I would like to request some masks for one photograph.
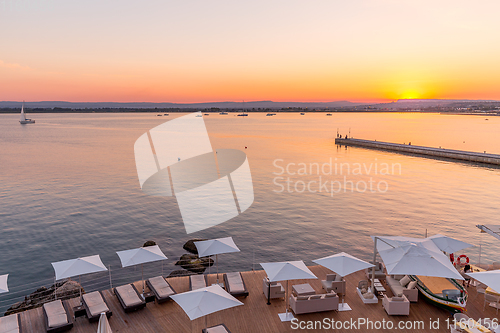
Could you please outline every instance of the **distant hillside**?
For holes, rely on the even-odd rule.
[[[161,109],[170,108],[187,108],[191,109],[195,108],[204,109],[210,108],[233,109],[256,109],[260,108],[279,109],[291,107],[294,108],[329,108],[352,107],[359,105],[364,105],[367,103],[354,103],[347,101],[321,102],[282,102],[264,101],[240,102],[218,102],[196,103],[162,103],[140,102],[123,103],[115,102],[76,102],[54,101],[42,101],[38,102],[26,102],[25,105],[28,108],[60,108],[81,109],[90,108],[88,109],[105,108],[120,108],[143,109],[157,108]],[[22,102],[6,101],[0,102],[0,108],[20,108]]]

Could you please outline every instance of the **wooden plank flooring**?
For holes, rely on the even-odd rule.
[[[250,294],[247,298],[240,298],[245,305],[211,314],[207,318],[208,326],[224,323],[234,333],[244,333],[267,332],[271,333],[292,332],[291,323],[282,323],[277,314],[285,311],[285,303],[283,299],[271,301],[272,305],[266,305],[267,301],[262,292],[262,280],[265,275],[264,271],[242,272],[242,274]],[[425,302],[422,298],[416,303],[412,303],[409,316],[388,316],[383,308],[380,300],[378,304],[363,304],[356,293],[355,289],[359,280],[366,279],[363,271],[347,276],[347,293],[345,300],[353,310],[344,312],[333,311],[296,316],[299,320],[310,321],[322,321],[326,318],[338,321],[353,321],[357,322],[358,318],[366,318],[372,321],[391,321],[395,326],[401,321],[424,321],[425,327],[421,329],[402,329],[396,331],[421,333],[436,332],[450,332],[445,326],[446,320],[451,317],[449,313]],[[124,313],[117,299],[110,290],[105,290],[104,294],[113,313],[109,323],[114,333],[135,333],[142,332],[149,333],[170,332],[174,333],[193,332],[199,333],[205,326],[205,318],[197,319],[191,322],[183,311],[173,300],[162,304],[148,303],[146,308],[129,314]],[[488,306],[483,313],[483,295],[477,295],[472,285],[469,289],[469,299],[467,307],[467,314],[474,319],[485,318],[500,318],[494,309]],[[22,325],[25,333],[38,333],[45,332],[42,308],[21,312]],[[80,317],[75,320],[74,328],[69,332],[80,333],[92,333],[97,331],[97,323],[89,323],[85,317]],[[356,329],[324,329],[302,330],[306,332],[391,332],[395,330],[385,329],[375,330],[363,326]],[[169,278],[169,281],[177,292],[189,291],[189,277]],[[289,283],[289,291],[292,284],[309,283],[319,293],[323,293],[320,280],[296,280]],[[328,270],[320,266],[314,266],[309,268],[321,279],[325,279]],[[439,320],[440,329],[430,329],[429,320]],[[75,298],[68,301],[71,307],[78,305],[79,301]],[[215,273],[209,276],[209,283],[215,283]],[[143,284],[139,282],[135,284],[139,291]],[[391,296],[387,286],[389,296]]]

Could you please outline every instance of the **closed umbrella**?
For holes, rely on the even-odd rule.
[[[10,274],[5,274],[0,276],[0,293],[10,292],[9,291],[7,282],[8,276]]]
[[[99,255],[90,256],[67,260],[52,263],[55,273],[55,281],[76,276],[81,280],[81,275],[104,271],[107,271],[107,269],[102,262]],[[81,297],[81,286],[80,288],[80,299]]]
[[[342,252],[337,254],[318,259],[312,261],[327,268],[331,270],[339,275],[343,277],[355,272],[368,268],[373,267],[374,265],[362,260],[355,257],[345,252]],[[346,311],[351,310],[350,306],[344,302],[344,295],[342,295],[342,304],[339,304],[339,311]]]
[[[102,312],[100,316],[98,326],[97,333],[112,333],[111,327],[110,327],[108,319],[105,312]]]
[[[266,272],[270,282],[281,281],[287,281],[286,289],[285,302],[286,309],[285,313],[280,313],[279,316],[282,321],[290,321],[294,318],[292,313],[288,312],[288,280],[307,279],[318,279],[307,267],[303,261],[290,261],[288,262],[284,262],[262,263],[260,264]]]
[[[116,252],[120,259],[122,267],[126,267],[141,264],[141,279],[143,282],[143,294],[145,288],[144,284],[143,269],[143,264],[145,263],[163,260],[169,259],[165,255],[161,250],[158,245],[153,245],[155,246],[150,246],[127,250],[121,251]]]
[[[184,311],[192,321],[193,320],[205,316],[205,326],[207,326],[207,321],[206,316],[209,314],[244,304],[239,301],[223,289],[218,285],[211,286],[177,294],[170,296]]]
[[[219,283],[218,274],[218,254],[240,252],[240,249],[236,245],[231,237],[227,237],[225,238],[213,239],[211,240],[195,242],[194,243],[197,248],[199,257],[204,257],[209,256],[216,255],[217,279],[217,283]]]

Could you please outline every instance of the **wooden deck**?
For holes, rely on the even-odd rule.
[[[337,321],[352,321],[357,322],[359,318],[366,318],[372,321],[390,321],[396,326],[401,321],[423,321],[425,327],[418,329],[405,329],[397,331],[422,333],[435,332],[450,332],[446,325],[446,319],[451,317],[449,313],[434,306],[427,304],[422,298],[416,303],[411,303],[410,316],[388,316],[384,310],[380,299],[378,304],[363,304],[357,294],[355,289],[359,280],[365,279],[363,271],[347,276],[347,293],[345,300],[353,310],[344,312],[333,311],[296,316],[299,320],[310,321],[322,321],[327,318]],[[233,333],[244,333],[267,332],[273,333],[293,331],[290,322],[282,324],[277,314],[285,311],[285,300],[271,300],[272,305],[266,305],[267,301],[262,292],[262,280],[265,275],[264,271],[242,272],[250,296],[240,299],[245,305],[211,314],[207,318],[209,327],[223,322]],[[110,319],[110,325],[114,333],[135,333],[142,332],[149,333],[170,332],[174,333],[191,332],[199,333],[205,326],[205,319],[201,318],[191,322],[185,313],[175,302],[171,301],[162,304],[148,303],[146,308],[133,313],[126,314],[122,309],[117,299],[110,290],[105,290],[104,294],[113,313]],[[487,306],[483,313],[483,295],[477,295],[472,285],[469,289],[469,299],[467,307],[467,314],[473,319],[486,318],[499,318],[493,308]],[[25,333],[38,333],[45,332],[42,308],[21,312],[22,325]],[[74,328],[69,332],[80,333],[92,333],[97,331],[97,323],[89,323],[85,316],[75,319]],[[376,330],[363,326],[356,329],[323,329],[303,330],[307,332],[392,332],[396,330],[384,329]],[[179,292],[187,291],[189,287],[189,281],[187,277],[169,278],[169,283]],[[297,280],[290,282],[289,290],[292,284],[309,283],[319,293],[323,293],[320,280]],[[320,266],[314,266],[310,269],[321,279],[325,279],[328,270]],[[429,320],[439,320],[439,329],[430,329]],[[78,305],[78,299],[74,298],[68,301],[71,307]],[[215,283],[215,274],[209,276],[209,283]],[[142,284],[138,282],[136,286],[142,289]]]

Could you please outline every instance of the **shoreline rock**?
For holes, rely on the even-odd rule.
[[[193,254],[198,255],[198,252],[194,242],[203,241],[208,240],[206,239],[190,239],[192,240],[188,240],[183,246],[183,249]]]
[[[187,270],[196,273],[203,273],[208,266],[213,266],[214,262],[212,259],[207,257],[199,258],[198,255],[192,254],[183,254],[180,258],[174,265],[178,265]]]
[[[25,297],[24,301],[18,302],[14,304],[5,312],[4,316],[40,307],[45,303],[55,300],[54,289],[56,288],[57,299],[61,299],[64,300],[80,296],[80,288],[82,293],[86,293],[79,283],[70,279],[65,279],[48,288],[44,286],[41,287],[29,295]]]

